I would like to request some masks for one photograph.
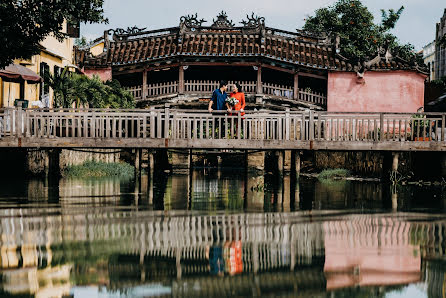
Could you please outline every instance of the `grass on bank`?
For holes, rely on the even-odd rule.
[[[108,163],[92,161],[88,161],[80,165],[69,166],[64,170],[63,175],[65,177],[83,178],[86,177],[111,177],[128,178],[130,179],[134,177],[134,167],[129,164],[125,163]]]
[[[326,181],[327,180],[340,180],[350,176],[350,172],[348,170],[339,168],[337,169],[328,169],[324,170],[318,175],[318,179]]]

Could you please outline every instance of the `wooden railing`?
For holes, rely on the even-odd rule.
[[[271,111],[259,112],[246,111],[246,114],[209,113],[202,110],[152,109],[148,110],[114,110],[36,109],[9,109],[0,109],[0,137],[22,137],[35,139],[68,137],[72,138],[139,139],[164,139],[193,141],[198,140],[213,140],[205,146],[211,146],[217,140],[290,141],[298,142],[317,141],[328,143],[344,142],[347,149],[349,142],[370,143],[389,142],[407,144],[414,142],[440,143],[440,150],[446,150],[445,143],[445,113],[405,114],[375,113],[352,113],[302,112],[275,112]],[[249,143],[233,143],[233,146],[250,146]],[[252,143],[253,148],[260,145]]]
[[[132,94],[136,100],[140,100],[167,95],[175,94],[179,92],[179,85],[178,81],[146,85],[147,87],[147,93],[143,96],[143,90],[142,86],[126,87],[124,89]],[[184,83],[184,94],[191,94],[204,95],[208,97],[211,97],[213,91],[219,87],[219,81],[205,80],[186,80]],[[263,94],[268,95],[291,99],[293,99],[293,87],[283,85],[268,83],[264,83],[262,88]],[[311,91],[299,89],[298,99],[307,102],[319,105],[326,106],[326,97],[324,94]],[[253,95],[257,93],[257,83],[254,81],[239,81],[243,92],[246,94]],[[229,80],[228,85],[228,92],[232,92],[235,82]]]
[[[263,93],[267,95],[271,95],[275,96],[288,98],[292,99],[293,97],[293,87],[289,87],[284,85],[273,84],[267,83],[263,83]]]
[[[205,94],[210,97],[213,91],[219,87],[219,81],[213,81],[191,80],[185,80],[185,93],[200,94]],[[237,83],[241,84],[242,91],[246,94],[256,94],[256,81],[241,81]],[[228,85],[228,92],[232,92],[235,82],[229,80]]]

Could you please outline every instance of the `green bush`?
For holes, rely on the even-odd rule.
[[[341,169],[337,168],[339,169],[328,169],[324,170],[318,175],[318,179],[321,180],[337,180],[345,178],[349,176],[350,176],[350,172],[348,170],[344,169]]]
[[[113,177],[126,178],[130,179],[134,177],[134,167],[129,164],[125,163],[108,163],[92,161],[88,161],[81,165],[76,165],[68,167],[63,171],[63,177],[76,177],[78,178],[82,177]]]

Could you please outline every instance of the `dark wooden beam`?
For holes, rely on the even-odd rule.
[[[294,72],[296,71],[292,69],[288,69],[278,66],[274,66],[269,64],[263,63],[262,62],[261,67],[262,67],[271,69],[292,74],[296,73]]]
[[[299,76],[303,76],[315,78],[325,80],[329,79],[327,77],[327,76],[310,73],[304,72],[298,72],[298,73]]]

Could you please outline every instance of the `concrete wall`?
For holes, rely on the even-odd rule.
[[[83,70],[85,75],[86,75],[91,78],[95,75],[99,76],[100,79],[105,82],[112,79],[112,71],[111,67],[107,68],[93,69],[88,69],[88,68]]]
[[[328,77],[328,99],[327,110],[330,112],[404,112],[411,113],[416,112],[418,108],[424,106],[424,86],[425,76],[413,71],[366,71],[364,75],[364,80],[359,81],[356,73],[352,72],[329,72]]]

